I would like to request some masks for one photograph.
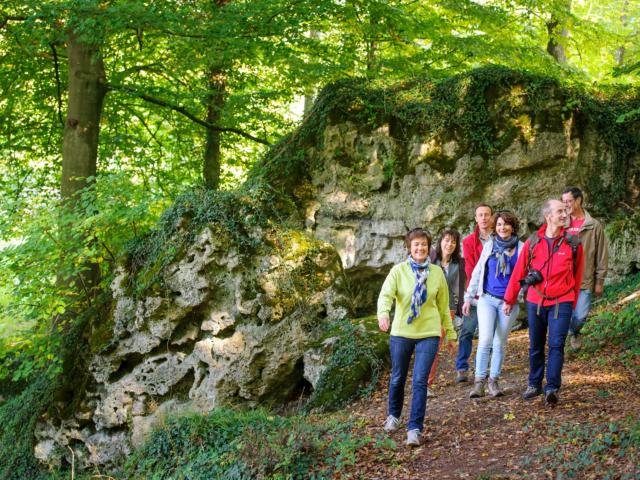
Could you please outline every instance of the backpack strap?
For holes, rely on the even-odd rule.
[[[527,271],[531,270],[530,269],[531,262],[533,258],[533,251],[535,247],[540,240],[540,238],[537,234],[537,232],[534,232],[529,236],[528,241],[529,241],[528,254]]]
[[[573,266],[573,274],[575,277],[577,257],[577,252],[578,248],[581,243],[581,241],[578,235],[569,234],[565,234],[565,238],[567,242],[571,246]]]

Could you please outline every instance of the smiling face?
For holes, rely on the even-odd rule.
[[[567,215],[567,211],[566,207],[564,203],[558,200],[551,200],[549,203],[549,209],[547,214],[545,214],[545,218],[547,225],[553,228],[560,228],[564,226],[566,221]]]
[[[410,254],[414,261],[418,263],[424,263],[428,257],[429,251],[429,241],[427,237],[416,237],[411,240],[410,245]]]
[[[454,237],[450,235],[445,235],[440,242],[440,246],[443,256],[447,258],[450,258],[455,250],[457,243]]]
[[[582,200],[581,198],[575,198],[571,192],[567,192],[562,195],[562,201],[565,206],[568,215],[576,214],[580,214],[581,210]]]
[[[512,236],[513,232],[513,226],[508,223],[501,217],[499,217],[496,222],[496,232],[501,239],[506,240]]]
[[[492,229],[491,216],[492,218],[492,211],[490,207],[485,206],[481,206],[476,209],[475,214],[475,220],[480,230],[485,231]]]

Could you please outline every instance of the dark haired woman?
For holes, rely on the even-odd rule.
[[[439,266],[443,269],[448,286],[449,298],[449,307],[450,315],[453,321],[455,316],[461,317],[466,279],[464,264],[464,260],[460,255],[460,234],[456,229],[450,228],[446,228],[440,235],[430,256],[432,263]],[[435,359],[428,378],[427,396],[433,396],[431,387],[435,379],[438,363],[438,354]],[[441,334],[441,340],[445,335],[444,330]]]
[[[522,250],[523,244],[517,237],[519,225],[518,219],[512,212],[500,211],[494,215],[495,232],[484,245],[481,255],[473,271],[465,296],[463,311],[465,315],[469,314],[472,299],[477,295],[479,296],[477,308],[479,336],[475,366],[475,382],[469,396],[474,398],[483,396],[490,356],[491,358],[488,387],[489,395],[495,397],[503,395],[498,382],[505,354],[508,335],[519,310],[518,305],[507,316],[503,311],[504,295],[519,254]]]
[[[377,308],[379,327],[382,331],[388,331],[390,324],[389,314],[394,300],[396,304],[394,317],[391,325],[390,348],[392,368],[389,388],[388,415],[384,427],[385,431],[393,431],[398,429],[404,400],[404,389],[410,361],[415,350],[414,367],[412,381],[412,394],[410,415],[407,427],[407,446],[418,446],[420,442],[420,434],[423,428],[427,397],[427,378],[438,349],[442,329],[447,333],[449,351],[455,351],[456,335],[449,312],[449,295],[445,276],[441,268],[432,264],[429,256],[431,236],[424,229],[412,229],[404,238],[409,254],[407,260],[394,266],[386,277],[379,296]]]

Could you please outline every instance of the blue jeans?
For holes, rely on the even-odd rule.
[[[468,361],[472,351],[472,342],[474,334],[478,325],[477,306],[471,306],[470,316],[463,317],[463,323],[460,333],[459,331],[458,347],[458,351],[456,359],[456,370],[469,371],[469,365]]]
[[[399,418],[402,411],[404,399],[404,389],[411,357],[415,349],[415,355],[412,382],[412,395],[410,416],[407,428],[409,430],[417,429],[422,431],[424,422],[427,398],[427,379],[438,350],[440,337],[430,337],[422,339],[413,339],[396,336],[390,336],[390,348],[392,369],[389,388],[388,409],[388,414]]]
[[[506,348],[508,335],[519,310],[519,305],[515,304],[509,317],[502,312],[503,300],[484,294],[478,299],[477,312],[479,335],[475,366],[476,370],[475,377],[486,378],[489,362],[491,356],[490,378],[499,378]]]
[[[590,289],[580,289],[579,295],[575,310],[573,310],[569,332],[574,334],[578,334],[583,326],[590,310],[592,293]]]
[[[530,342],[529,353],[530,368],[529,379],[529,386],[540,387],[544,376],[545,364],[545,345],[548,330],[548,345],[549,349],[547,367],[545,392],[559,389],[561,385],[561,375],[564,359],[564,347],[571,320],[572,310],[572,302],[563,302],[558,304],[558,314],[555,318],[556,305],[541,307],[538,315],[538,306],[539,305],[526,301],[529,325],[529,338]]]

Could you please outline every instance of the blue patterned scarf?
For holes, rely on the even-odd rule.
[[[496,279],[500,273],[504,277],[505,277],[511,274],[510,256],[506,253],[516,246],[519,240],[516,235],[512,235],[509,239],[505,240],[501,239],[498,235],[495,235],[493,241],[493,246],[492,253],[496,258],[497,265],[496,266]]]
[[[431,261],[428,256],[424,263],[420,264],[414,261],[410,255],[408,261],[415,276],[415,285],[411,301],[411,312],[407,320],[407,324],[411,324],[414,319],[418,316],[421,306],[426,302],[427,294],[426,282],[429,275],[429,268]]]

